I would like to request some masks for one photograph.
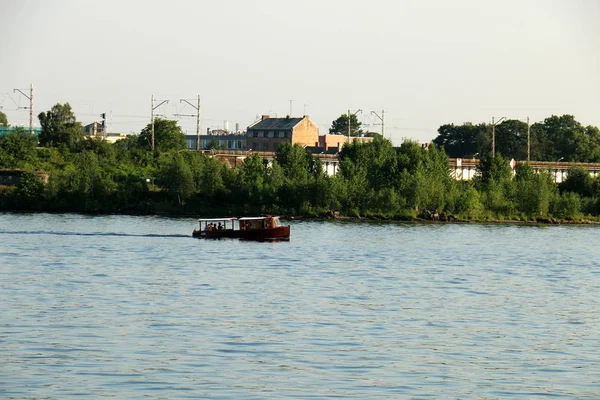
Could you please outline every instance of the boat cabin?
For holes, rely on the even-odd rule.
[[[281,223],[279,217],[265,216],[261,217],[243,217],[238,219],[239,225],[240,230],[269,229],[270,228],[280,227]]]
[[[199,231],[203,232],[222,231],[234,231],[234,222],[238,219],[234,218],[212,218],[208,219],[198,219],[199,225]]]

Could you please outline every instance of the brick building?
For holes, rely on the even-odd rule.
[[[287,142],[293,145],[298,144],[308,146],[312,146],[319,141],[319,137],[318,126],[307,117],[309,116],[297,117],[272,118],[268,115],[263,115],[261,119],[247,128],[247,148],[256,151],[275,151],[281,142]]]

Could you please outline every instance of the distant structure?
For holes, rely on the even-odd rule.
[[[118,140],[126,138],[128,135],[121,133],[111,133],[105,132],[105,127],[107,127],[96,121],[84,126],[84,132],[86,136],[91,137],[99,137],[110,143],[114,143]]]
[[[360,143],[368,143],[372,141],[374,137],[349,137],[345,135],[326,134],[318,136],[318,141],[314,146],[325,150],[325,152],[330,152],[332,148],[338,148],[336,149],[341,152],[342,146],[350,140],[351,143],[356,140]]]
[[[206,134],[200,136],[200,150],[214,149],[233,150],[243,150],[247,149],[246,144],[246,138],[245,133],[235,132],[235,134],[224,129],[213,129],[207,128]],[[197,142],[197,135],[185,135],[186,145],[189,150],[196,150]]]
[[[14,132],[19,128],[25,129],[28,133],[30,132],[29,128],[22,127],[20,126],[11,126],[3,127],[5,126],[0,126],[0,136],[6,136]],[[39,136],[41,132],[41,128],[39,127],[33,127],[32,130],[34,136]]]
[[[276,151],[280,143],[287,142],[291,144],[298,144],[306,146],[311,146],[318,142],[319,133],[317,125],[311,121],[308,115],[301,117],[297,117],[273,118],[268,115],[263,115],[260,120],[254,123],[247,128],[247,144],[249,150],[260,151]]]

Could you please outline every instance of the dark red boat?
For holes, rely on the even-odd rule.
[[[192,236],[198,238],[216,239],[223,238],[234,238],[248,240],[289,240],[290,236],[290,225],[283,226],[280,221],[280,217],[267,215],[259,217],[225,218],[221,218],[199,219],[199,228],[193,231]]]

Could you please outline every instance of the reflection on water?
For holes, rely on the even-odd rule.
[[[600,315],[600,252],[597,248],[597,227],[531,227],[492,225],[432,225],[313,222],[293,222],[290,242],[207,241],[190,238],[196,220],[149,217],[0,214],[0,396],[7,398],[295,398],[540,398],[544,397],[597,398],[600,388]]]

